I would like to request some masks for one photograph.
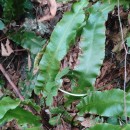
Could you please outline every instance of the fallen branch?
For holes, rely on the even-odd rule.
[[[11,86],[11,87],[16,95],[22,100],[20,101],[24,101],[24,98],[20,93],[17,87],[16,86],[12,81],[7,73],[1,63],[0,65],[0,69],[3,74]]]

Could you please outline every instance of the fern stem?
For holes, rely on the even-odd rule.
[[[73,96],[80,97],[87,96],[87,94],[77,94],[71,93],[59,88],[59,92],[60,91],[68,95]]]

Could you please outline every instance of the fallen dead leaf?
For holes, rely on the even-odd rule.
[[[56,15],[57,7],[56,1],[54,0],[48,0],[48,2],[50,5],[50,12],[53,17]]]
[[[52,19],[52,17],[53,19],[56,14],[57,8],[57,4],[55,0],[47,0],[49,8],[50,8],[50,14],[48,14],[45,16],[44,16],[37,21],[41,22]],[[44,0],[41,1],[44,2]]]
[[[8,53],[3,44],[2,42],[1,45],[1,51],[2,49],[1,54],[3,56],[8,56]]]
[[[9,44],[10,44],[10,41],[7,39],[5,46],[3,45],[5,44],[1,43],[1,49],[2,51],[1,52],[2,56],[8,56],[12,53],[14,52],[12,48],[11,48]]]
[[[94,125],[94,121],[91,120],[93,119],[87,118],[82,122],[81,121],[81,125],[85,127],[86,128],[88,128]]]
[[[9,44],[10,44],[10,42],[7,38],[6,44],[7,45],[5,45],[8,52],[10,54],[14,52],[12,48],[11,48]]]

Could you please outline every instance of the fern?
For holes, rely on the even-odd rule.
[[[96,91],[92,93],[88,94],[88,96],[84,98],[83,99],[78,105],[78,107],[80,114],[83,114],[87,112],[88,114],[88,112],[92,114],[97,114],[103,116],[109,117],[113,116],[117,117],[120,116],[120,117],[124,116],[124,102],[123,98],[124,96],[124,92],[122,90],[118,89],[114,89],[112,90],[107,90],[102,92]],[[129,103],[130,97],[130,96],[129,92],[126,96],[126,99],[127,113],[130,118],[130,101]]]
[[[27,111],[20,107],[21,104],[26,104],[37,110],[39,110],[39,107],[37,105],[30,101],[26,101],[22,102],[18,99],[15,100],[10,98],[11,97],[5,97],[3,98],[1,99],[3,100],[0,100],[0,126],[7,122],[12,120],[15,119],[17,120],[19,125],[29,124],[31,126],[41,126],[40,121],[40,117],[38,116],[33,115],[32,113]]]
[[[47,105],[51,105],[53,101],[53,96],[57,96],[58,89],[67,94],[71,95],[68,99],[67,105],[71,103],[75,98],[71,97],[75,95],[76,99],[80,99],[77,96],[82,96],[83,97],[80,102],[77,106],[80,115],[84,115],[86,113],[102,116],[108,117],[108,119],[112,117],[116,118],[118,122],[117,117],[124,117],[124,93],[122,90],[118,89],[109,90],[101,92],[99,91],[94,91],[94,86],[96,79],[100,72],[101,65],[102,65],[105,54],[105,21],[107,20],[108,12],[112,10],[115,5],[117,5],[117,0],[99,0],[99,2],[96,2],[91,5],[87,0],[80,0],[73,5],[71,11],[64,14],[62,19],[56,26],[52,34],[49,42],[46,47],[45,42],[41,37],[39,37],[32,32],[27,32],[21,29],[16,33],[8,32],[7,37],[17,44],[17,45],[21,45],[24,49],[29,49],[32,55],[37,57],[35,59],[34,67],[39,67],[39,72],[35,88],[35,94],[41,94],[45,97],[47,97],[46,100]],[[41,126],[40,117],[35,115],[28,111],[23,109],[25,105],[29,106],[34,109],[39,113],[42,109],[38,106],[32,101],[27,99],[27,97],[31,98],[33,87],[31,89],[24,84],[24,89],[22,94],[25,96],[26,100],[22,102],[18,99],[14,100],[9,97],[5,97],[0,100],[0,125],[4,125],[3,124],[14,119],[16,120],[20,126],[25,126],[27,130],[38,130],[42,129]],[[7,28],[4,23],[8,23],[12,20],[18,20],[26,11],[24,10],[31,10],[32,6],[29,0],[1,0],[0,3],[3,8],[3,12],[2,21],[0,19],[0,31],[3,33],[4,28]],[[83,53],[78,57],[79,64],[75,66],[74,70],[70,70],[69,68],[60,69],[61,60],[64,58],[71,46],[75,45],[75,39],[80,36],[80,43],[79,45]],[[62,123],[62,120],[73,123],[75,120],[68,112],[65,108],[61,108],[57,106],[57,107],[50,110],[52,118],[50,118],[49,122],[51,125],[55,125],[58,123]],[[97,124],[88,129],[91,130],[130,130],[130,125],[126,124],[125,126],[113,125],[108,124],[104,123],[105,124]],[[70,79],[74,79],[75,85],[71,85],[73,93],[70,93],[60,89],[59,87],[62,83],[62,77],[67,76],[65,75],[70,75]],[[130,94],[126,92],[126,104],[128,117],[130,117]],[[120,0],[120,4],[128,6],[130,0]],[[127,38],[127,46],[130,47],[130,38]],[[0,86],[3,86],[3,83],[0,83]],[[16,8],[13,7],[19,4]],[[63,0],[68,1],[70,0]]]
[[[1,100],[0,101],[0,107],[1,105],[0,110],[0,119],[4,117],[4,116],[8,110],[12,110],[16,108],[20,103],[20,100],[16,99],[18,100],[14,100],[9,97],[5,97]]]
[[[81,51],[82,49],[82,53],[79,57],[79,65],[76,66],[73,73],[74,77],[76,77],[78,80],[78,87],[75,88],[75,91],[82,93],[86,91],[86,86],[92,90],[95,83],[95,81],[100,72],[100,68],[102,64],[105,54],[105,26],[104,26],[106,19],[107,21],[107,16],[108,12],[115,6],[112,4],[111,5],[105,4],[97,3],[91,7],[89,10],[90,15],[83,30],[83,32],[81,36],[80,45]]]
[[[17,120],[17,121],[19,125],[23,125],[27,124],[31,126],[39,126],[40,127],[41,126],[40,119],[40,118],[34,115],[30,112],[26,110],[25,110],[22,108],[18,107],[13,110],[10,110],[6,113],[2,119],[0,119],[0,125],[4,124],[5,123],[14,119]]]
[[[76,36],[77,31],[80,27],[84,21],[85,15],[83,9],[83,8],[87,6],[87,1],[85,0],[83,0],[79,2],[74,4],[71,12],[65,13],[62,19],[57,25],[54,30],[51,36],[50,41],[42,58],[39,65],[40,69],[40,72],[37,79],[37,83],[35,89],[35,91],[37,94],[41,92],[47,96],[49,95],[48,101],[48,105],[50,105],[52,102],[52,97],[58,94],[57,93],[58,88],[56,88],[55,79],[55,78],[57,74],[60,70],[60,61],[63,59],[67,52],[70,47],[71,46],[72,46],[74,42],[73,42]],[[46,92],[46,93],[43,92],[47,91]]]
[[[42,47],[45,43],[45,39],[44,41],[40,36],[38,36],[33,32],[29,31],[31,32],[25,32],[25,30],[20,30],[16,33],[13,33],[8,36],[9,38],[10,39],[16,43],[18,45],[20,45],[24,48],[30,50],[30,52],[35,56],[39,51],[40,53],[40,51]]]

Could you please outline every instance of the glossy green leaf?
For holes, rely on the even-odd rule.
[[[14,100],[9,97],[5,97],[1,99],[0,102],[0,119],[3,118],[6,113],[10,110],[14,109],[20,104],[20,100],[16,99],[17,100]]]
[[[45,90],[45,86],[47,86],[47,84],[53,84],[54,87],[49,86],[52,87],[47,89],[50,91],[48,91],[49,95],[52,90],[56,85],[52,83],[55,81],[56,76],[60,69],[60,61],[63,59],[71,45],[73,45],[73,42],[76,36],[77,31],[80,27],[84,21],[85,15],[83,9],[85,7],[86,7],[88,2],[86,0],[82,0],[82,1],[75,3],[72,8],[71,12],[69,12],[65,13],[63,17],[59,23],[58,23],[53,32],[51,36],[49,44],[48,44],[45,52],[40,62],[40,72],[38,76],[37,83],[35,89],[35,91],[37,94],[44,91]],[[56,91],[59,89],[55,89]]]
[[[107,123],[115,125],[119,125],[119,122],[117,117],[110,117],[107,119]]]
[[[129,124],[124,126],[120,126],[116,125],[107,124],[103,123],[105,124],[98,124],[88,129],[85,130],[130,130],[130,125]]]
[[[123,90],[118,89],[114,89],[112,90],[108,90],[101,92],[100,91],[96,91],[92,93],[88,94],[88,96],[82,99],[78,106],[79,112],[81,114],[88,113],[97,114],[103,116],[109,117],[116,116],[114,117],[120,116],[124,116],[124,94]],[[126,99],[127,113],[130,118],[130,94],[129,92],[126,96]]]
[[[44,41],[40,36],[35,36],[37,35],[33,32],[29,32],[19,31],[17,33],[13,34],[10,35],[9,38],[19,45],[20,45],[24,48],[30,50],[32,54],[36,55],[39,51],[40,53],[40,51],[45,43],[45,39]]]
[[[62,115],[57,115],[59,116],[52,117],[49,121],[50,124],[54,126],[55,125],[57,125],[61,123],[61,119],[60,116]]]
[[[21,102],[21,104],[29,106],[34,109],[38,112],[40,112],[41,109],[39,105],[37,105],[34,101],[30,99],[26,99],[26,100]]]
[[[103,62],[103,61],[105,54],[105,38],[106,40],[105,33],[105,21],[107,20],[108,12],[113,9],[114,5],[112,3],[111,5],[107,4],[96,3],[96,4],[92,6],[89,10],[90,15],[87,22],[85,27],[83,28],[83,32],[81,36],[80,45],[79,45],[82,51],[82,54],[79,56],[78,61],[79,59],[79,63],[75,68],[73,74],[78,80],[78,86],[80,86],[75,88],[79,90],[74,90],[77,91],[75,92],[82,93],[87,91],[86,87],[92,88],[95,83],[96,79],[100,72],[100,68]]]
[[[125,40],[127,40],[127,45],[130,49],[130,37],[129,37]],[[130,50],[129,51],[130,53]]]
[[[16,119],[19,125],[30,124],[28,125],[36,126],[40,126],[40,124],[41,126],[40,119],[39,117],[34,115],[30,112],[23,109],[23,108],[18,107],[12,110],[9,110],[1,120],[0,118],[0,125],[4,124],[5,123],[14,119]]]
[[[59,107],[55,107],[50,109],[51,114],[61,114],[65,111],[64,108]]]
[[[58,72],[58,74],[56,76],[55,80],[59,80],[60,79],[64,76],[70,71],[69,67],[67,67],[62,70],[63,71]]]
[[[3,30],[5,27],[4,23],[0,20],[0,30]]]

